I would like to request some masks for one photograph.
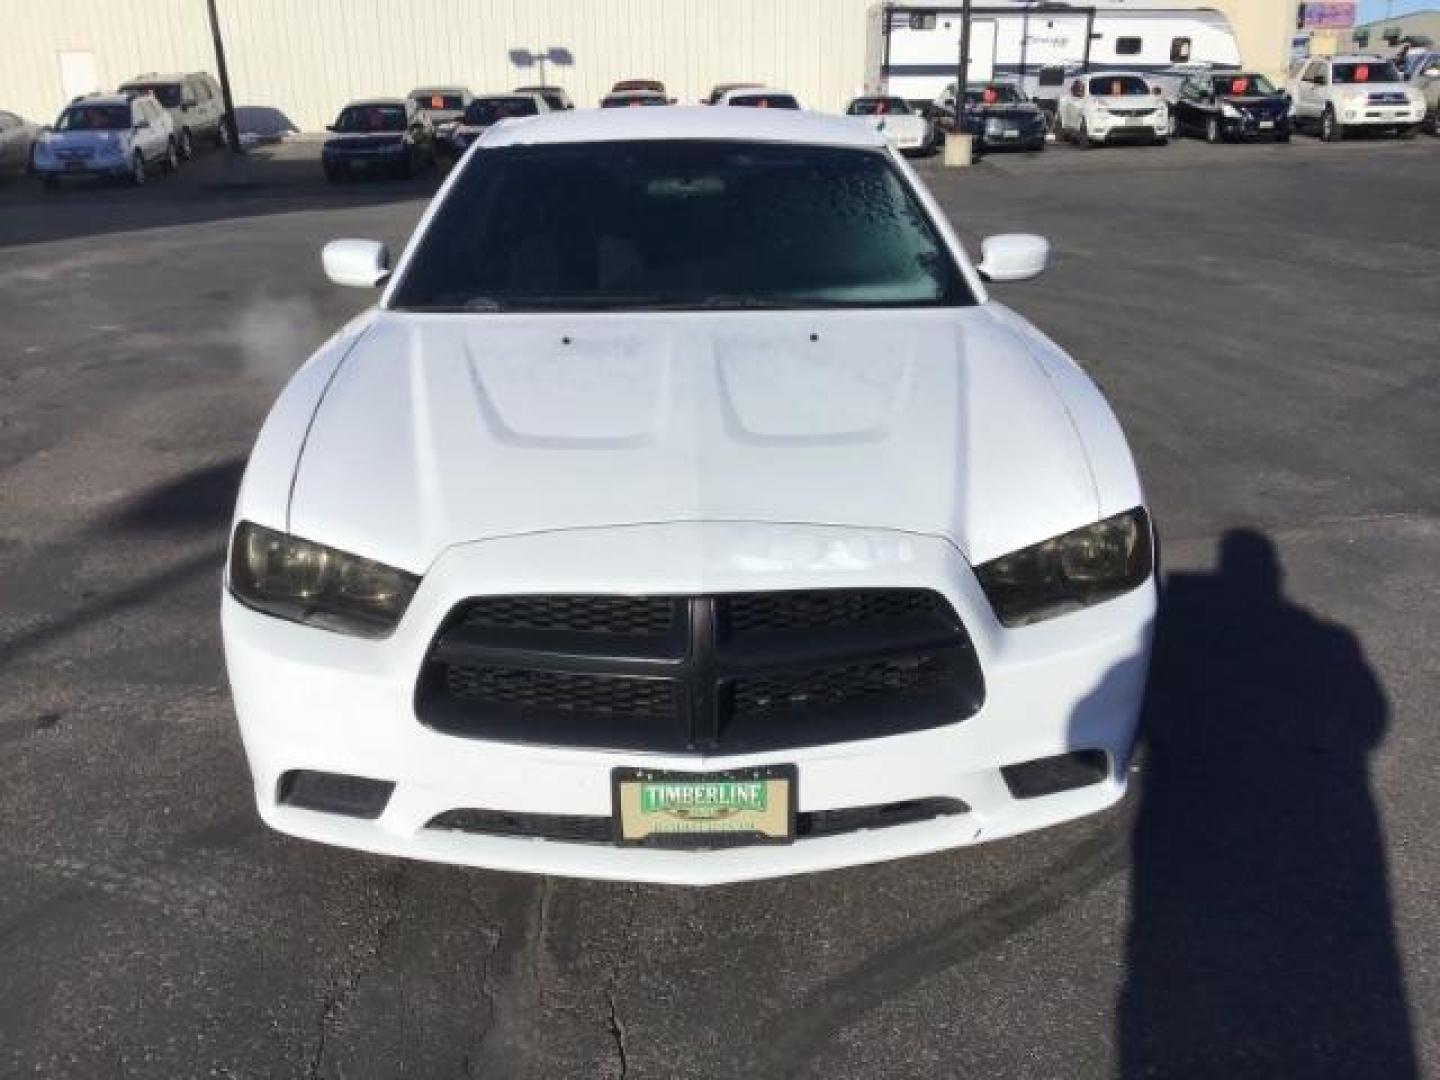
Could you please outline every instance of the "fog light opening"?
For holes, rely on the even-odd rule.
[[[364,819],[374,819],[383,814],[396,783],[348,775],[306,770],[292,770],[283,774],[278,785],[279,802],[283,805]]]
[[[1107,778],[1110,772],[1108,755],[1102,750],[1084,750],[1002,767],[1002,775],[1013,797],[1019,799],[1036,798],[1092,785]]]

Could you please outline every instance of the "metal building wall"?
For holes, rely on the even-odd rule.
[[[565,86],[580,105],[593,105],[617,78],[659,77],[682,102],[694,102],[716,82],[754,79],[790,88],[812,107],[837,109],[862,86],[866,0],[218,0],[237,106],[278,108],[301,130],[321,129],[347,99],[371,95],[401,95],[419,84],[455,82],[477,91],[503,89],[538,79],[538,71],[517,69],[507,57],[510,49],[564,47],[575,57],[573,67],[550,69],[548,80]],[[11,11],[5,63],[0,69],[0,105],[48,122],[63,102],[57,50],[93,49],[104,89],[143,70],[214,69],[202,0],[0,0],[0,12]]]

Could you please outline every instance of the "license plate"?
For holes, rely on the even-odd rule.
[[[1273,129],[1276,123],[1272,120],[1263,120],[1259,122],[1259,128],[1263,130]]]
[[[616,842],[621,845],[678,848],[709,848],[767,844],[788,844],[794,840],[797,799],[797,770],[792,764],[710,773],[691,773],[623,768],[612,771],[612,797]]]
[[[1136,127],[1145,126],[1148,122],[1144,117],[1125,117],[1124,122],[1125,126]]]
[[[1018,139],[1019,133],[1017,130],[1011,129],[1002,132],[1002,136],[1004,139],[1011,140]]]

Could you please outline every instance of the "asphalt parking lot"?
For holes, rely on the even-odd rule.
[[[46,196],[33,181],[0,186],[0,1075],[59,1077],[1161,1077],[1440,1077],[1440,738],[1440,578],[1439,139],[1413,142],[1072,150],[993,158],[966,172],[919,165],[968,243],[1000,231],[1039,231],[1056,246],[1045,277],[994,291],[1071,351],[1101,383],[1131,437],[1163,536],[1167,589],[1136,788],[1122,808],[1070,826],[978,848],[825,875],[699,890],[535,878],[394,861],[311,845],[267,832],[258,822],[224,681],[217,618],[221,563],[235,488],[251,441],[280,383],[367,296],[325,283],[317,254],[327,238],[366,235],[402,244],[435,182],[325,185],[311,143],[261,149],[243,166],[212,155],[136,191],[101,186]]]

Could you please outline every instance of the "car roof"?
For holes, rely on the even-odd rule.
[[[886,147],[883,133],[850,117],[794,110],[720,109],[701,106],[678,106],[662,109],[599,110],[590,109],[555,112],[515,120],[491,129],[484,142],[488,146],[686,139],[707,140],[743,140],[867,148]]]
[[[425,95],[442,95],[465,94],[470,92],[467,87],[456,85],[441,85],[439,86],[421,86],[411,90],[409,96],[413,97]]]
[[[733,88],[725,93],[722,98],[772,95],[777,96],[786,96],[798,99],[797,95],[786,89],[762,85],[753,85]]]
[[[121,94],[111,94],[97,93],[93,94],[81,95],[66,104],[71,105],[128,106],[132,99],[129,95]]]
[[[1393,58],[1371,53],[1355,53],[1353,54],[1338,54],[1327,57],[1321,57],[1317,59],[1325,59],[1333,63],[1370,63],[1393,62]]]
[[[408,107],[409,100],[405,98],[365,98],[348,101],[343,108],[387,106]]]
[[[612,90],[603,95],[608,98],[649,97],[665,97],[663,92],[651,89],[629,89],[616,91]]]
[[[125,81],[122,85],[131,85],[143,83],[178,83],[194,76],[188,73],[156,73],[152,72],[137,75]]]

